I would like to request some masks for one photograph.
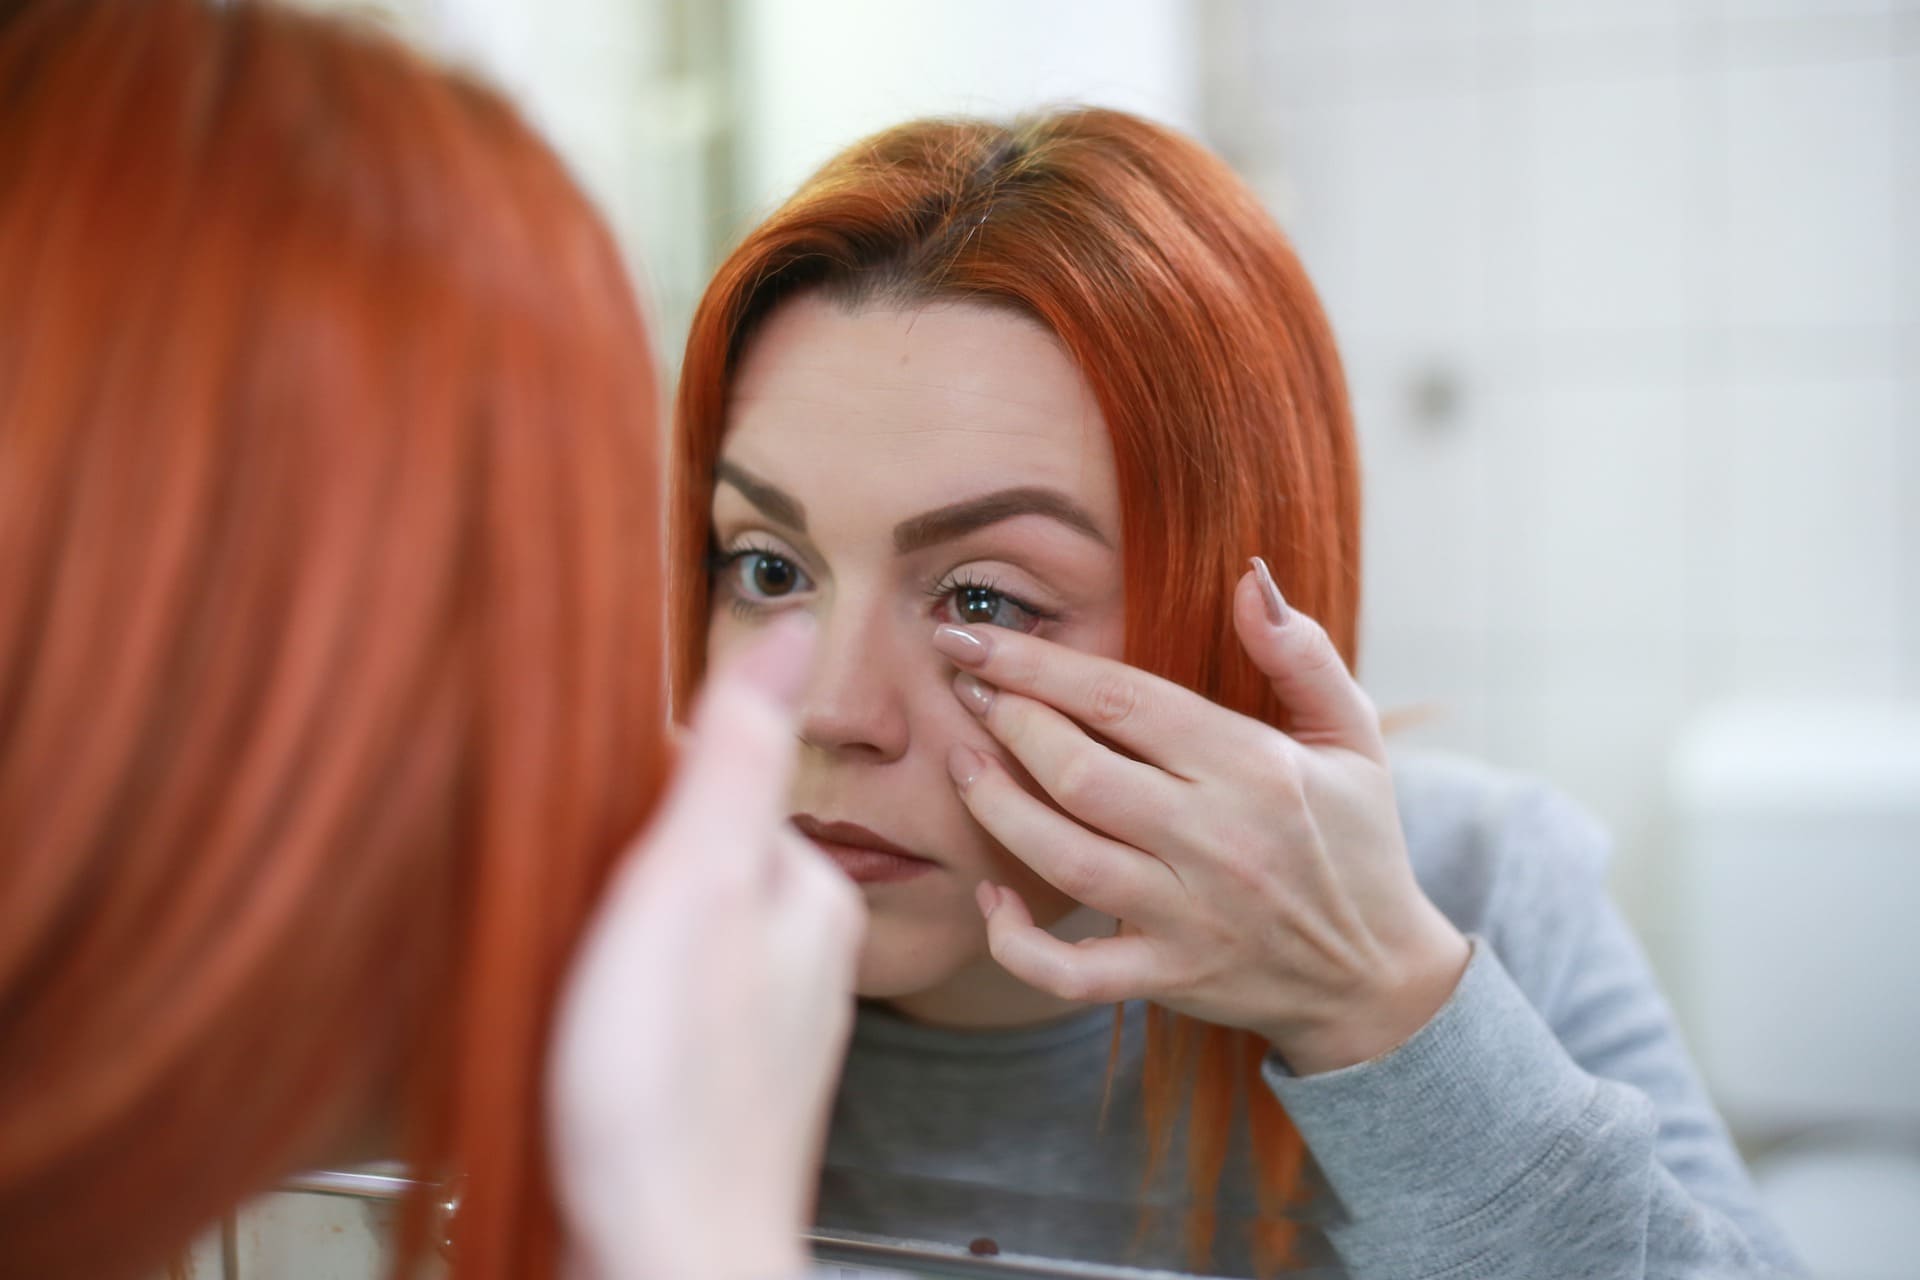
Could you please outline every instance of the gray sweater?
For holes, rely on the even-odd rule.
[[[1407,754],[1394,767],[1401,815],[1417,877],[1432,900],[1473,941],[1473,957],[1452,1000],[1411,1040],[1382,1058],[1317,1077],[1295,1078],[1273,1057],[1262,1074],[1305,1138],[1314,1165],[1298,1274],[1372,1280],[1799,1276],[1798,1263],[1763,1213],[1741,1162],[1699,1081],[1637,943],[1605,895],[1603,833],[1579,808],[1549,788],[1453,758]],[[1113,1022],[1111,1009],[1091,1010],[1042,1027],[1008,1032],[954,1032],[912,1024],[876,1006],[861,1009],[833,1119],[818,1215],[819,1227],[967,1245],[985,1239],[1004,1252],[1186,1270],[1184,1135],[1178,1135],[1160,1176],[1143,1186],[1148,1151],[1139,1102],[1144,1009],[1128,1007],[1106,1122],[1100,1118]],[[1257,1211],[1245,1141],[1239,1142],[1222,1181],[1210,1274],[1254,1276],[1248,1228]]]

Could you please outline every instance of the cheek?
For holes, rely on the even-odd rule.
[[[974,819],[951,782],[945,762],[952,745],[964,744],[994,757],[1027,792],[1055,809],[1046,793],[952,693],[950,672],[941,677],[931,696],[916,710],[915,741],[929,746],[922,773],[930,779],[929,811],[948,815],[952,836],[949,846],[955,856],[956,870],[1019,890],[1040,925],[1050,925],[1077,905],[1004,848]],[[955,902],[955,913],[985,933],[972,897],[973,880],[959,886],[965,893]]]
[[[730,608],[723,604],[714,608],[709,615],[704,642],[706,665],[710,668],[718,660],[745,642],[755,630],[751,621],[737,617]]]

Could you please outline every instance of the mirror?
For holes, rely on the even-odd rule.
[[[208,1233],[190,1258],[186,1280],[376,1280],[384,1276],[393,1227],[393,1204],[413,1185],[390,1165],[379,1164],[346,1169],[314,1171],[288,1180],[278,1192],[258,1199]],[[1018,1280],[1169,1280],[1176,1274],[1191,1278],[1193,1274],[985,1251],[982,1241],[965,1248],[929,1241],[823,1228],[807,1237],[822,1280]],[[422,1280],[432,1280],[441,1273],[430,1269]]]

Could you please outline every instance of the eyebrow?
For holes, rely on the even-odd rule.
[[[1041,486],[1026,486],[1005,489],[945,506],[899,522],[892,533],[896,554],[906,554],[959,537],[1007,519],[1030,514],[1051,518],[1084,534],[1105,547],[1112,544],[1091,516],[1062,492]]]
[[[903,520],[894,527],[892,539],[896,554],[905,555],[1025,514],[1048,517],[1108,547],[1113,544],[1090,514],[1059,490],[1041,486],[1018,486],[950,504]],[[727,459],[716,462],[716,478],[732,486],[765,516],[801,533],[807,532],[805,507],[788,493]]]
[[[807,532],[805,508],[800,502],[784,491],[723,458],[716,463],[716,477],[733,487],[764,515],[800,533]]]

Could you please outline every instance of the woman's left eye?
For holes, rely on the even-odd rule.
[[[1033,631],[1044,618],[1038,611],[991,587],[975,584],[962,584],[945,589],[941,595],[942,608],[952,613],[952,620],[962,625],[990,625],[1026,632]]]

